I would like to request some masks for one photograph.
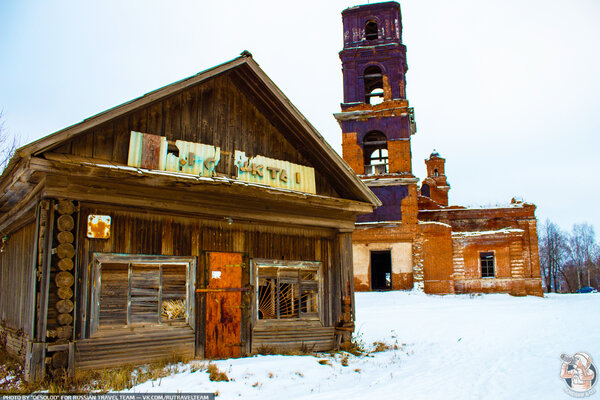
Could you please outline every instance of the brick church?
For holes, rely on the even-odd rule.
[[[433,294],[484,292],[510,293],[514,295],[542,295],[534,205],[514,200],[506,207],[475,209],[449,205],[448,195],[450,188],[445,172],[445,160],[435,149],[426,160],[427,177],[420,181],[412,172],[411,136],[416,133],[414,110],[409,105],[406,94],[406,48],[402,43],[402,29],[400,7],[395,1],[351,7],[343,11],[344,48],[340,53],[343,69],[344,97],[340,112],[334,115],[342,129],[343,158],[384,204],[370,214],[359,216],[353,236],[354,284],[356,291],[379,290],[410,290],[414,288]]]

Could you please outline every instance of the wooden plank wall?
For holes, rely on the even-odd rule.
[[[292,351],[304,350],[308,352],[317,351],[328,351],[334,348],[335,328],[332,326],[322,326],[318,322],[312,321],[279,321],[272,323],[261,321],[262,322],[253,329],[252,338],[252,353],[262,353],[269,354],[273,352]]]
[[[9,352],[20,357],[24,357],[24,345],[26,339],[32,339],[34,311],[33,303],[35,299],[34,287],[35,271],[33,263],[36,229],[35,219],[31,217],[27,223],[17,230],[8,233],[8,239],[4,246],[4,251],[0,253],[0,306],[0,338],[8,348]]]
[[[75,357],[77,369],[109,368],[116,365],[139,364],[164,359],[173,359],[173,357],[192,358],[194,354],[194,331],[187,325],[183,326],[165,326],[139,329],[123,328],[100,332],[92,338],[78,341],[76,345]]]
[[[91,263],[94,252],[157,255],[188,256],[198,256],[207,251],[236,252],[244,253],[248,258],[258,258],[288,260],[319,261],[323,263],[324,290],[323,313],[325,326],[333,327],[332,304],[339,310],[339,289],[334,291],[332,279],[339,276],[337,269],[332,271],[335,260],[335,231],[331,230],[276,226],[248,223],[206,220],[146,212],[135,212],[124,209],[107,209],[106,206],[81,204],[80,218],[79,259],[78,285],[81,289],[86,279],[89,289],[91,285]],[[85,235],[88,214],[111,215],[111,231],[109,239],[88,239]],[[79,294],[78,339],[89,337],[89,317],[84,322],[83,307],[89,311],[90,291],[84,294],[82,289]],[[319,348],[328,346],[333,338],[333,329],[326,329],[321,332]],[[205,272],[203,257],[199,257],[197,276],[200,284]],[[244,281],[249,282],[250,268],[246,268]],[[80,359],[88,357],[80,352]],[[205,329],[201,321],[200,330]],[[296,331],[301,336],[302,330]]]
[[[212,145],[221,147],[221,161],[215,171],[232,177],[236,170],[233,164],[233,154],[235,150],[245,151],[247,156],[261,155],[298,164],[311,166],[308,157],[301,152],[301,144],[292,145],[282,134],[258,109],[233,81],[231,77],[226,73],[119,118],[104,124],[88,132],[80,135],[58,148],[51,151],[107,160],[122,164],[127,164],[130,133],[131,130],[167,137],[169,141],[181,140]],[[317,194],[340,197],[319,171],[315,171]]]

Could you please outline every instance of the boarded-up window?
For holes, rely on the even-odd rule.
[[[160,266],[144,265],[139,265],[131,264],[131,273],[129,279],[129,294],[130,298],[129,323],[157,323],[159,312],[158,305],[159,301],[160,279]]]
[[[100,321],[100,325],[122,325],[127,324],[127,305],[128,299],[127,295],[128,289],[128,274],[129,268],[128,264],[115,264],[107,263],[102,266],[102,280],[100,302],[100,311],[99,315]]]
[[[186,270],[185,266],[179,265],[163,265],[162,272],[162,289],[161,312],[161,321],[165,322],[172,321],[185,321],[187,316],[186,311]]]
[[[296,263],[298,266],[290,265],[279,266],[258,264],[257,269],[258,283],[257,287],[258,319],[278,319],[319,318],[319,306],[320,264],[312,262],[310,263]]]
[[[157,324],[175,322],[187,322],[191,324],[192,313],[193,275],[193,264],[188,257],[184,262],[173,262],[177,257],[165,258],[165,262],[160,262],[160,257],[133,256],[129,259],[125,256],[99,255],[96,261],[95,278],[95,289],[93,293],[96,299],[92,303],[92,333],[99,327],[120,326],[134,324]],[[143,258],[151,258],[153,262],[146,262]]]

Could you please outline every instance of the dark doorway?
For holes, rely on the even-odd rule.
[[[392,290],[392,274],[391,251],[371,251],[371,290]]]

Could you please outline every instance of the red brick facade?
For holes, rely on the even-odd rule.
[[[370,215],[360,217],[353,234],[354,274],[354,290],[409,290],[414,288],[437,294],[480,292],[502,292],[517,295],[542,295],[538,255],[535,205],[515,202],[503,208],[473,209],[449,205],[448,193],[451,187],[446,178],[445,161],[435,150],[426,161],[427,175],[418,187],[418,180],[412,173],[411,136],[416,133],[414,112],[406,98],[406,48],[402,43],[399,4],[392,2],[354,7],[343,11],[344,33],[344,48],[340,53],[344,77],[344,101],[341,112],[335,115],[342,129],[343,158],[381,200],[382,206]],[[382,29],[367,38],[361,21],[378,21]],[[400,30],[392,34],[382,28],[388,25]]]

